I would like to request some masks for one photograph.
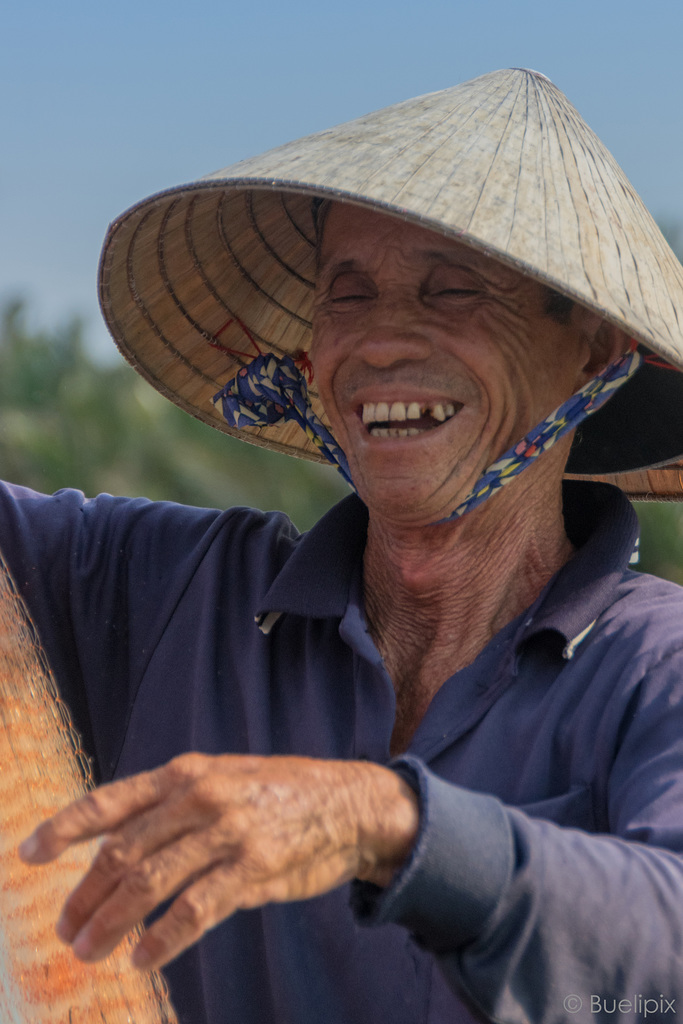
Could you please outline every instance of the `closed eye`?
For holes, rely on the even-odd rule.
[[[336,305],[366,300],[375,298],[377,293],[373,282],[367,275],[357,272],[341,272],[331,281],[328,291],[328,298],[330,302]]]
[[[473,296],[479,294],[478,289],[454,288],[445,288],[437,291],[432,291],[430,294],[434,296],[447,295],[451,295],[465,297]]]
[[[330,296],[330,301],[336,304],[355,301],[372,299],[372,296],[366,294],[350,292],[351,293],[334,296]]]
[[[440,263],[432,269],[425,280],[422,290],[422,296],[425,301],[444,300],[457,301],[470,299],[481,294],[481,284],[476,273],[469,268],[446,263]]]

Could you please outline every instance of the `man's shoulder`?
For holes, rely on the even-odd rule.
[[[277,573],[292,552],[301,535],[286,514],[238,506],[225,510],[205,508],[135,497],[118,497],[104,493],[89,499],[78,490],[64,489],[52,495],[44,495],[23,487],[0,483],[0,546],[5,552],[12,569],[25,576],[25,564],[36,566],[69,563],[80,570],[106,572],[106,565],[128,565],[128,572],[146,579],[172,578],[185,566],[189,572],[203,563],[212,562],[248,576],[263,570],[267,576]]]
[[[116,496],[105,492],[91,498],[78,489],[64,488],[50,494],[44,494],[23,486],[0,481],[0,503],[6,507],[13,507],[18,513],[34,521],[56,524],[69,519],[92,530],[102,525],[110,528],[119,522],[130,527],[152,530],[165,526],[178,530],[187,529],[200,532],[213,528],[220,530],[259,530],[278,536],[298,537],[298,530],[284,513],[277,511],[266,512],[246,506],[235,506],[225,510],[133,496]]]
[[[605,610],[602,618],[609,635],[618,637],[619,641],[631,647],[635,655],[640,654],[661,658],[683,650],[683,586],[649,574],[626,570],[615,590],[612,602]]]
[[[630,611],[639,609],[645,614],[650,609],[676,608],[680,609],[683,604],[683,586],[667,579],[643,572],[628,569],[623,572],[623,576],[616,590],[615,603],[626,602]]]

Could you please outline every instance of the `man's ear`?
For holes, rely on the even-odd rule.
[[[631,343],[631,339],[624,331],[603,319],[596,313],[586,310],[580,310],[584,314],[581,327],[589,347],[589,355],[583,368],[587,381],[599,373],[609,364],[627,351]]]

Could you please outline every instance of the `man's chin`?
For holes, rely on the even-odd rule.
[[[375,485],[369,488],[359,487],[359,495],[368,508],[371,520],[377,524],[384,523],[388,526],[407,528],[423,528],[447,519],[460,502],[457,494],[450,501],[442,495],[431,493],[422,493],[418,490],[401,486],[399,482],[394,481],[383,487]]]
[[[359,495],[370,510],[371,515],[391,521],[424,526],[439,522],[447,518],[469,494],[478,477],[478,465],[463,465],[437,451],[414,453],[403,451],[396,444],[392,453],[363,453],[364,457],[349,460],[352,477]],[[470,457],[467,463],[476,463]]]

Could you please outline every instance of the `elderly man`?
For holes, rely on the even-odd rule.
[[[104,957],[132,926],[163,905],[133,955],[139,968],[163,966],[184,1022],[412,1022],[666,1019],[683,1005],[683,709],[683,598],[679,589],[628,570],[638,530],[628,502],[615,487],[561,481],[576,428],[570,466],[584,475],[634,469],[680,457],[683,273],[620,171],[564,98],[542,75],[503,71],[343,126],[141,204],[113,226],[102,260],[102,306],[120,346],[146,378],[188,410],[252,441],[336,462],[357,491],[301,538],[283,516],[240,509],[223,513],[64,492],[48,500],[12,487],[3,492],[3,544],[104,781],[118,779],[46,822],[22,847],[25,859],[42,862],[89,836],[106,836],[91,870],[64,908],[57,931],[84,961]]]

